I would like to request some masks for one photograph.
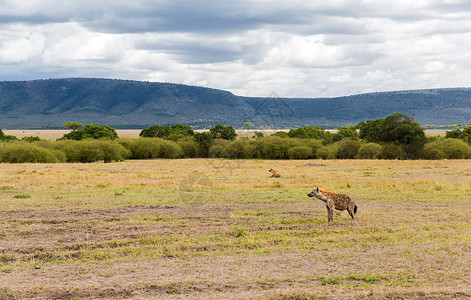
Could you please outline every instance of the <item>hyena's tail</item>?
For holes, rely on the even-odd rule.
[[[357,212],[357,208],[358,209],[357,205],[355,205],[354,210],[354,214],[358,213]]]

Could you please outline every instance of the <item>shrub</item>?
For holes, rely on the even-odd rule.
[[[338,150],[338,144],[336,143],[334,144],[332,144],[321,147],[317,152],[317,157],[324,159],[333,159],[337,158]]]
[[[288,136],[292,138],[308,138],[321,139],[324,137],[325,131],[323,128],[315,126],[315,127],[311,126],[303,128],[293,129],[292,129],[288,132]]]
[[[382,146],[376,143],[371,142],[363,145],[359,148],[357,157],[361,159],[375,159],[379,158],[383,150]]]
[[[16,141],[20,140],[15,136],[11,135],[4,135],[2,139],[2,140],[7,141]]]
[[[227,158],[238,159],[245,158],[249,158],[249,155],[247,154],[246,147],[250,142],[246,140],[235,140],[226,145],[221,151],[220,153],[220,157]]]
[[[433,142],[428,143],[424,146],[423,153],[423,158],[425,159],[429,159],[433,160],[442,159],[446,158],[444,151],[437,146],[437,141],[435,141]]]
[[[386,143],[382,145],[383,149],[383,150],[380,156],[383,159],[403,159],[406,157],[406,153],[403,149],[401,145],[399,145],[392,143]]]
[[[321,140],[311,139],[307,139],[303,141],[303,145],[310,147],[312,152],[313,158],[317,158],[317,153],[319,149],[323,147],[323,141]]]
[[[307,159],[312,158],[313,154],[313,152],[311,148],[307,146],[298,146],[296,147],[290,148],[288,151],[288,155],[290,159]]]
[[[160,138],[141,138],[137,139],[119,139],[117,142],[130,151],[130,159],[143,159],[166,158],[179,158],[184,156],[184,152],[178,143]]]
[[[121,161],[127,158],[131,155],[129,151],[120,144],[115,142],[104,140],[97,140],[90,139],[81,141],[68,140],[57,141],[53,146],[65,153],[67,162],[77,162],[88,163],[103,160],[104,162]]]
[[[29,142],[34,142],[41,141],[41,139],[37,136],[30,136],[26,137],[23,137],[21,140]]]
[[[187,158],[195,158],[200,156],[200,151],[199,146],[193,139],[189,138],[185,139],[182,139],[177,141],[177,142],[180,147],[182,151],[182,157]]]
[[[354,156],[357,156],[360,146],[360,141],[356,140],[349,139],[345,139],[338,142],[338,149],[337,158],[344,159],[352,159],[356,157]]]
[[[160,148],[158,154],[158,158],[163,158],[172,159],[179,158],[183,156],[183,152],[180,146],[175,142],[168,140],[163,139],[159,139],[160,144]]]
[[[100,143],[100,147],[103,154],[102,160],[106,163],[114,161],[122,161],[130,157],[131,154],[132,153],[120,144],[112,141],[106,140],[101,140]]]
[[[157,158],[159,154],[160,148],[160,139],[156,138],[140,138],[138,139],[119,139],[118,142],[123,146],[130,151],[130,159],[146,159]]]
[[[302,146],[298,139],[286,138],[282,138],[278,136],[270,136],[253,142],[257,142],[257,146],[255,150],[260,156],[260,158],[271,159],[288,159],[289,157],[288,151],[291,147]]]
[[[471,148],[467,143],[460,139],[449,138],[445,138],[426,144],[424,148],[424,158],[431,159],[441,159],[445,158],[452,159],[465,159],[471,157]]]
[[[29,143],[21,142],[14,142],[12,143],[7,143],[0,151],[0,162],[11,163],[52,163],[65,162],[66,158],[63,152],[56,150],[52,149],[48,149],[40,146]]]
[[[209,157],[215,158],[219,158],[222,157],[222,150],[232,141],[227,140],[217,139],[214,141],[214,145],[211,146],[209,150]]]

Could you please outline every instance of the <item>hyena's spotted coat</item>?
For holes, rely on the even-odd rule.
[[[350,196],[329,191],[324,189],[320,189],[317,187],[312,190],[308,195],[310,197],[314,197],[326,203],[327,210],[328,214],[328,223],[333,223],[333,210],[334,208],[341,211],[343,210],[347,210],[351,217],[353,223],[355,215],[357,212],[357,205],[355,200]]]

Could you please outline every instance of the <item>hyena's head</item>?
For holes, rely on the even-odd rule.
[[[270,169],[269,172],[274,172],[274,170],[272,169]]]
[[[311,197],[321,196],[322,194],[318,187],[315,187],[311,192],[307,194],[310,198]]]

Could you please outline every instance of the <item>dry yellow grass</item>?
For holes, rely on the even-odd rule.
[[[0,298],[165,298],[172,297],[246,299],[375,298],[471,298],[471,227],[469,223],[471,187],[471,161],[455,160],[441,161],[323,160],[293,161],[192,159],[135,161],[106,164],[0,164]],[[321,201],[309,199],[306,194],[315,185],[354,196],[359,207],[355,225],[351,225],[349,216],[345,212],[334,215],[334,225],[327,226],[326,207]],[[282,178],[269,178],[269,168],[275,168],[284,174]]]

